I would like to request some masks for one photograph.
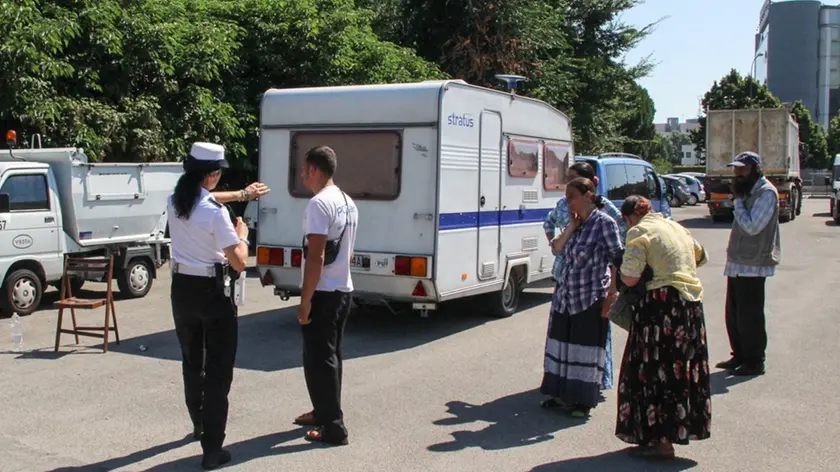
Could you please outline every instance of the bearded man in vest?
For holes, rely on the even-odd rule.
[[[764,308],[766,278],[775,275],[775,267],[779,264],[781,252],[779,222],[779,201],[777,188],[763,176],[760,156],[752,152],[742,152],[728,166],[733,168],[734,176],[732,186],[734,205],[734,221],[729,240],[724,274],[727,278],[726,309],[726,325],[732,353],[731,359],[717,364],[717,368],[728,369],[735,376],[752,376],[765,374],[765,354],[767,343]]]

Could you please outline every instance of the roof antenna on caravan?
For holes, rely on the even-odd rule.
[[[512,95],[516,95],[516,89],[519,82],[527,81],[528,79],[523,76],[515,75],[500,74],[493,76],[498,80],[505,83],[506,88]]]

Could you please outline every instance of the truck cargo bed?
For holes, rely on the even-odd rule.
[[[14,156],[30,161],[48,164],[54,173],[58,192],[61,202],[62,220],[65,232],[78,244],[83,247],[148,240],[157,231],[162,231],[160,224],[166,209],[166,202],[183,170],[181,163],[89,163],[82,150],[71,148],[31,149],[14,151]],[[9,152],[0,152],[0,160],[18,162],[10,157]]]
[[[763,171],[765,175],[776,175],[790,177],[799,175],[799,154],[798,125],[786,108],[765,109],[709,110],[706,119],[707,134],[706,174],[731,174],[731,170],[726,167],[739,153],[749,151],[756,152],[762,157]]]

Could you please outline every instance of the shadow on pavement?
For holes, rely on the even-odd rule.
[[[452,441],[431,445],[427,449],[434,452],[453,452],[472,447],[476,447],[486,450],[499,450],[532,445],[553,439],[553,433],[567,428],[584,425],[587,421],[564,416],[558,412],[542,409],[539,402],[545,398],[535,389],[503,397],[481,405],[473,405],[459,401],[447,402],[448,412],[455,416],[435,421],[434,424],[443,426],[467,424],[479,421],[492,423],[481,431],[457,431],[452,433]]]
[[[711,373],[709,377],[711,390],[712,395],[728,394],[730,388],[737,385],[748,381],[756,377],[746,377],[734,376],[727,371],[724,370]]]
[[[731,230],[731,223],[725,222],[715,222],[709,217],[705,217],[703,218],[691,218],[680,220],[679,223],[683,226],[690,229],[720,229]]]
[[[559,461],[533,468],[530,472],[562,472],[567,471],[584,472],[588,471],[597,472],[678,472],[690,469],[698,465],[696,461],[679,458],[669,461],[649,461],[631,457],[624,450],[620,450],[596,456],[583,457]],[[679,454],[679,448],[676,453]]]
[[[440,311],[430,313],[430,317],[425,319],[412,315],[398,316],[382,311],[357,311],[350,315],[343,342],[344,359],[353,359],[409,349],[459,333],[492,321],[491,317],[475,309],[475,305],[466,301],[442,307]],[[302,367],[302,348],[300,327],[296,319],[296,306],[275,310],[271,310],[239,316],[239,341],[236,362],[236,368],[258,371],[273,372]],[[181,362],[181,352],[174,329],[122,340],[120,345],[109,343],[109,351],[126,354]],[[522,310],[550,301],[551,293],[523,292],[521,300]],[[101,349],[101,344],[94,347]]]
[[[254,459],[318,449],[327,447],[317,443],[299,443],[281,446],[281,444],[303,438],[305,431],[303,428],[270,434],[223,446],[232,454],[232,461],[219,469],[222,469],[242,464]],[[101,462],[78,467],[68,467],[56,469],[49,472],[69,472],[108,471],[133,465],[161,454],[184,446],[194,441],[190,435],[183,439],[164,444],[140,451],[121,457],[109,459]],[[162,472],[166,471],[177,472],[188,470],[200,470],[201,455],[195,455],[145,469],[145,471]]]
[[[816,213],[813,213],[812,216],[815,217],[830,217],[832,216],[831,213],[827,212],[820,212]]]

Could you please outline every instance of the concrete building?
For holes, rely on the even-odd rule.
[[[759,23],[754,46],[755,54],[752,66],[756,79],[768,86],[769,90],[783,102],[793,102],[800,100],[810,110],[814,121],[827,128],[830,121],[840,110],[840,6],[826,5],[816,0],[796,0],[776,1],[766,0],[759,15]]]
[[[693,166],[700,165],[701,162],[697,154],[695,144],[683,144],[680,151],[681,165],[686,166]]]
[[[688,119],[684,122],[681,123],[677,117],[668,117],[666,123],[654,123],[657,133],[662,134],[669,134],[674,132],[687,133],[699,127],[698,119]]]

